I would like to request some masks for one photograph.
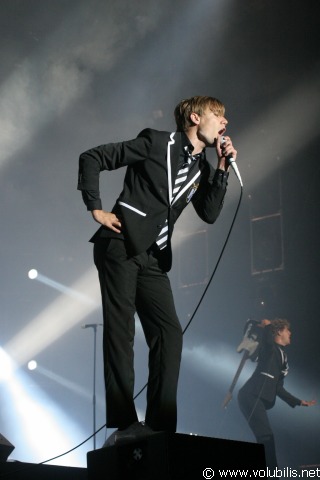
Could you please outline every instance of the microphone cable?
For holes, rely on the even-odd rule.
[[[193,314],[191,316],[189,321],[183,330],[183,335],[189,327],[195,316],[204,298],[211,283],[219,265],[226,247],[230,237],[235,221],[237,217],[241,202],[243,194],[243,189],[241,186],[241,191],[238,203],[235,214],[225,241],[222,248],[214,269],[203,292],[197,305],[194,310]]]

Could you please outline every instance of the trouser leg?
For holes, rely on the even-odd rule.
[[[170,282],[166,273],[162,272],[158,265],[157,259],[150,255],[147,268],[140,272],[138,277],[136,302],[137,310],[149,349],[149,373],[147,391],[146,423],[154,430],[176,431],[177,417],[177,390],[182,348],[182,329],[176,313]]]
[[[272,435],[268,435],[266,436],[262,436],[257,438],[257,442],[263,444],[265,449],[266,465],[268,467],[271,469],[274,469],[278,467],[278,463],[277,461],[275,445],[274,436]]]
[[[125,428],[137,420],[137,416],[133,398],[134,388],[134,367],[133,350],[135,327],[134,319],[135,309],[136,282],[139,268],[133,259],[128,259],[125,250],[123,240],[112,239],[102,243],[94,244],[94,259],[98,271],[101,290],[104,323],[103,340],[104,370],[106,397],[107,428]]]
[[[270,468],[277,468],[277,460],[276,456],[274,436],[268,419],[266,407],[260,398],[247,392],[243,389],[240,389],[238,395],[238,404],[252,431],[255,437],[257,442],[263,444],[265,448],[266,465]]]

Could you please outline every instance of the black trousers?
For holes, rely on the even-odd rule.
[[[257,442],[263,444],[265,448],[266,465],[271,469],[275,469],[278,465],[276,456],[274,436],[269,421],[267,413],[268,405],[260,398],[256,395],[252,394],[249,389],[246,389],[246,385],[240,389],[238,393],[238,402],[240,409],[247,421],[251,430],[255,437]]]
[[[134,403],[134,355],[133,351],[135,330],[135,312],[139,317],[149,349],[149,372],[147,390],[147,404],[145,421],[154,430],[176,431],[177,417],[177,390],[182,348],[182,329],[176,313],[170,282],[166,273],[161,270],[156,253],[146,252],[133,257],[127,256],[123,240],[117,239],[109,239],[94,245],[94,260],[98,271],[101,290],[104,322],[103,344],[106,399],[107,427],[118,428],[125,428],[137,420],[137,415]]]

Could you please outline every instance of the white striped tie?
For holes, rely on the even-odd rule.
[[[158,236],[158,238],[156,242],[160,250],[164,249],[167,245],[168,235],[168,220],[166,220],[165,225],[160,232]]]
[[[191,159],[189,157],[188,159],[188,163],[184,163],[181,167],[177,173],[173,190],[173,198],[174,198],[187,178],[189,169],[191,163]],[[160,250],[164,249],[167,245],[168,235],[168,220],[166,220],[165,225],[160,232],[156,241],[157,244]]]

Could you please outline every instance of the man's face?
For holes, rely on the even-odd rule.
[[[287,328],[289,327],[286,327],[278,333],[278,337],[280,341],[277,343],[279,343],[284,346],[289,345],[291,341],[291,331]]]
[[[198,138],[204,142],[206,146],[212,146],[216,141],[219,135],[223,135],[226,129],[227,121],[224,116],[220,116],[216,114],[211,110],[207,107],[201,116],[199,116],[198,133]]]

